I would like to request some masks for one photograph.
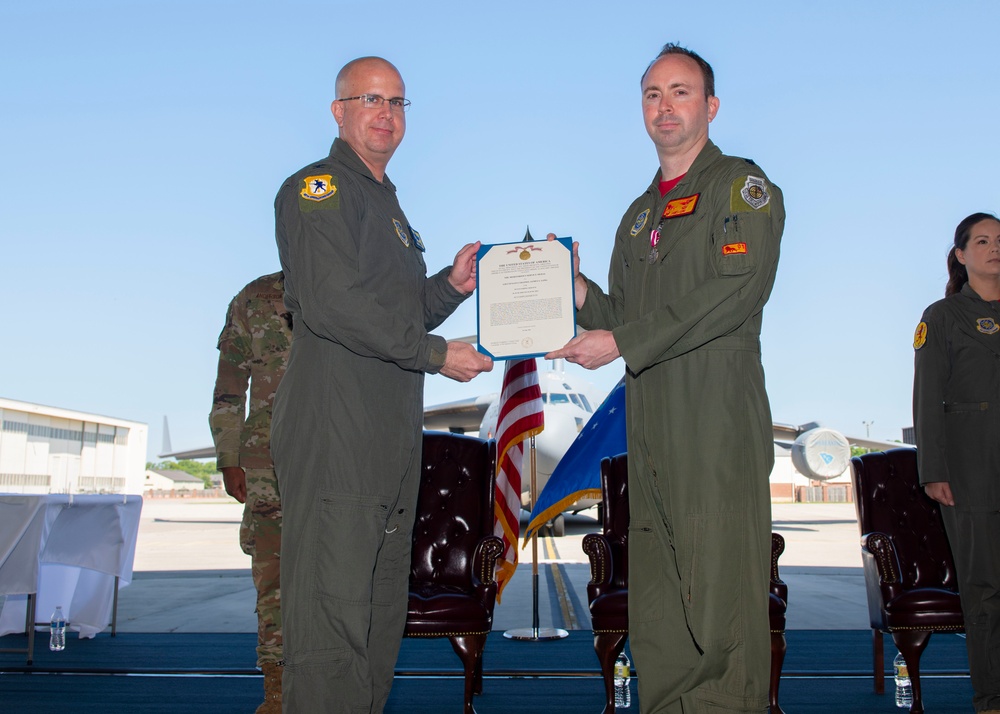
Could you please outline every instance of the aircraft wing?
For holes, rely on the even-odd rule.
[[[773,422],[773,438],[776,444],[790,447],[797,437],[813,429],[821,427],[817,422],[811,422],[801,425],[793,425]],[[850,445],[877,451],[882,451],[907,445],[902,442],[896,442],[843,435]]]
[[[489,406],[498,398],[498,394],[492,393],[485,395],[428,407],[424,411],[424,429],[440,431],[450,431],[458,433],[477,431]]]
[[[884,451],[888,449],[906,446],[913,446],[900,441],[896,442],[884,441],[866,438],[855,437],[846,434],[845,437],[852,446],[856,446],[868,449],[874,451]]]
[[[158,458],[173,458],[181,460],[186,459],[197,459],[216,458],[216,454],[214,446],[191,449],[189,450],[158,454]]]
[[[428,407],[424,411],[424,428],[439,431],[451,431],[457,433],[478,432],[483,417],[489,407],[498,397],[497,392],[476,397]],[[169,440],[169,432],[165,431],[162,452],[157,458],[196,459],[217,458],[214,446],[209,446],[177,451],[172,451]]]

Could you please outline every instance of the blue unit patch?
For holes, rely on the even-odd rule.
[[[408,232],[404,228],[401,222],[395,219],[392,219],[393,224],[398,237],[405,247],[409,247],[410,243],[410,238]]]
[[[649,207],[637,215],[630,233],[633,237],[637,236],[645,225],[650,212]]]
[[[426,250],[421,238],[419,232],[412,228],[412,226],[408,226],[409,231],[412,236],[415,247],[422,252]]]

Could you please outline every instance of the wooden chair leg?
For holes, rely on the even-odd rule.
[[[628,636],[628,632],[594,632],[594,648],[599,661],[603,680],[605,686],[606,704],[602,714],[614,714],[615,710],[614,689],[614,666],[619,655],[623,650]]]
[[[782,669],[787,647],[784,631],[772,631],[770,635],[771,639],[771,653],[769,695],[769,714],[785,714],[778,704],[778,694]]]
[[[874,693],[880,695],[884,694],[884,660],[883,635],[881,631],[877,629],[872,629],[873,666],[874,688]]]
[[[464,676],[464,714],[475,714],[473,706],[473,697],[475,693],[477,667],[481,667],[481,660],[487,637],[486,633],[478,634],[455,636],[449,638],[453,648],[463,662]]]
[[[483,652],[481,652],[476,661],[474,686],[472,691],[476,695],[481,695],[483,691]]]
[[[909,710],[911,714],[923,714],[922,697],[920,679],[920,658],[928,643],[931,635],[930,631],[909,630],[892,632],[894,642],[906,661],[912,692],[912,704]]]

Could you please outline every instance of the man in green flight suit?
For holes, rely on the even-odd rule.
[[[290,317],[283,304],[283,274],[279,272],[259,277],[248,284],[230,301],[225,325],[218,340],[219,358],[212,409],[209,419],[217,456],[217,466],[222,473],[227,493],[245,505],[240,531],[240,543],[244,552],[251,556],[252,575],[257,595],[258,635],[257,662],[264,674],[264,702],[257,708],[257,714],[280,714],[283,655],[280,593],[281,499],[270,451],[271,414],[276,391],[286,368],[291,339]],[[248,412],[246,407],[248,386],[250,391]]]
[[[424,373],[438,373],[465,382],[493,365],[471,345],[431,334],[475,288],[475,242],[462,247],[452,265],[427,278],[423,242],[402,211],[385,169],[405,133],[405,88],[398,70],[383,58],[367,57],[349,62],[338,75],[331,110],[340,130],[329,155],[292,175],[279,190],[275,203],[276,239],[285,278],[285,303],[293,315],[294,331],[290,362],[276,398],[272,429],[272,450],[282,497],[283,517],[281,587],[285,661],[283,696],[285,714],[349,714],[381,712],[388,697],[405,622],[410,552],[422,450]]]
[[[785,215],[781,192],[752,161],[723,155],[708,137],[708,125],[719,111],[711,67],[695,53],[672,44],[666,46],[642,76],[642,106],[646,128],[656,148],[660,167],[650,187],[627,210],[617,232],[610,266],[608,294],[580,273],[576,275],[577,320],[588,330],[548,356],[595,368],[622,357],[626,365],[630,497],[629,568],[629,613],[631,646],[639,676],[639,700],[642,714],[733,712],[764,712],[767,707],[769,656],[768,585],[771,522],[768,478],[773,464],[772,424],[760,356],[761,314],[773,285]]]

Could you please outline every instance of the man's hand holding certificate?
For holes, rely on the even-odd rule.
[[[572,241],[569,237],[547,241],[482,245],[477,254],[477,309],[479,350],[496,360],[541,356],[561,347],[576,335]]]

